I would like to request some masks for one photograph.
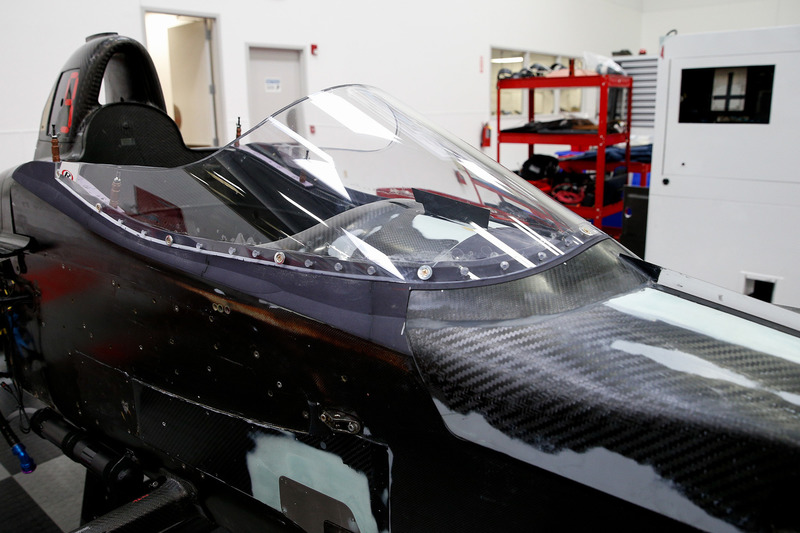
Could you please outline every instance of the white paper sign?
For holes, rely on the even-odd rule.
[[[278,78],[266,78],[265,83],[265,93],[276,93],[281,92],[281,80]]]

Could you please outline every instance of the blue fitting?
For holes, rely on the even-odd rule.
[[[35,470],[36,466],[34,460],[29,456],[23,444],[19,443],[12,447],[12,451],[19,459],[21,469],[23,473],[27,474],[31,473]]]

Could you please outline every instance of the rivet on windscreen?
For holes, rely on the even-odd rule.
[[[547,257],[546,253],[542,251],[540,251],[537,255],[540,261],[544,261]]]
[[[256,250],[253,250],[251,253],[252,257],[255,258],[259,257],[260,255],[260,251]]]
[[[171,246],[172,245],[174,241],[172,236],[171,235],[167,235],[165,238],[165,242],[166,244]]]
[[[430,279],[433,273],[432,267],[428,265],[423,265],[419,267],[417,273],[418,277],[422,280],[426,280]]]
[[[463,266],[462,265],[459,269],[461,276],[468,276],[469,272],[469,270],[467,267]]]
[[[367,267],[367,273],[370,275],[374,275],[377,271],[375,267],[371,265]]]
[[[201,243],[196,243],[195,245],[196,249],[201,250],[203,249],[204,245]]]
[[[509,268],[509,264],[508,261],[502,261],[501,263],[500,261],[500,266],[501,270],[505,271],[506,270]]]
[[[98,212],[98,213],[102,211],[102,205],[99,203],[98,202],[95,206],[95,207]]]
[[[341,263],[337,262],[336,264],[335,262],[334,269],[338,272],[339,272],[343,270],[343,266]]]
[[[310,268],[314,265],[314,261],[310,259],[306,259],[304,263],[304,264],[306,268]]]
[[[274,262],[278,264],[283,264],[285,261],[285,254],[282,252],[276,252],[274,256]]]
[[[230,254],[228,255],[235,255],[236,253],[236,248],[234,247],[229,247],[228,253]]]

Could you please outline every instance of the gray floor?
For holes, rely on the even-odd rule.
[[[4,390],[0,390],[0,413],[7,418],[18,437],[38,466],[32,474],[25,474],[20,471],[18,459],[11,452],[4,439],[0,438],[0,509],[2,513],[0,520],[0,533],[40,532],[45,533],[71,531],[79,526],[85,471],[83,467],[61,454],[59,449],[32,432],[25,434],[20,430],[18,413],[14,397]]]

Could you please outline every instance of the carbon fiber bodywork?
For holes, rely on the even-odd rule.
[[[661,291],[638,272],[612,257],[616,246],[606,241],[571,261],[533,277],[494,286],[448,291],[414,291],[410,297],[408,331],[414,353],[451,432],[534,464],[707,529],[725,529],[728,524],[745,530],[798,529],[800,521],[793,502],[800,457],[800,366],[796,363],[797,352],[768,353],[712,336],[678,318],[672,323],[646,313],[647,304],[700,306]],[[638,314],[626,302],[646,298]],[[723,313],[704,307],[702,314]],[[790,349],[799,345],[787,336]],[[489,302],[503,302],[495,309]]]
[[[348,85],[320,91],[277,113],[223,148],[207,152],[186,148],[176,125],[163,111],[163,96],[145,48],[127,38],[109,34],[91,39],[66,63],[45,110],[36,159],[0,175],[0,282],[5,353],[15,383],[54,409],[34,417],[36,430],[101,474],[83,516],[93,519],[140,493],[113,480],[123,469],[131,480],[171,478],[162,498],[144,499],[95,523],[98,529],[172,530],[158,519],[175,507],[186,511],[185,525],[220,526],[232,532],[348,533],[564,530],[667,531],[800,530],[791,495],[800,475],[800,319],[766,304],[758,310],[726,293],[688,291],[689,280],[627,256],[618,244],[517,177],[373,88]],[[103,83],[108,104],[96,100]]]

